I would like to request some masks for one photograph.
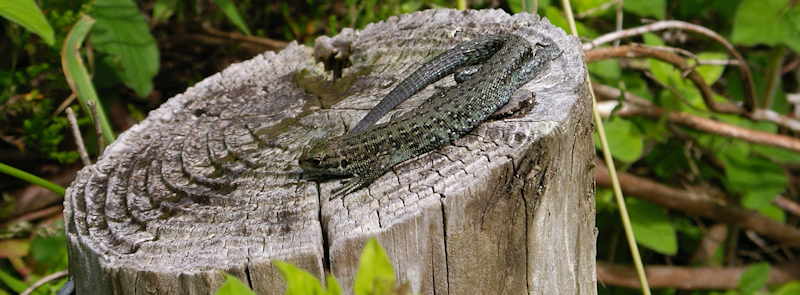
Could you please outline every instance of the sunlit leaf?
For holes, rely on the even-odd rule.
[[[643,136],[637,125],[630,121],[619,117],[613,117],[610,121],[604,124],[606,133],[612,135],[607,138],[609,147],[614,158],[627,163],[632,163],[639,159],[644,149]],[[599,136],[595,133],[595,144],[598,149],[600,145]]]
[[[276,266],[284,279],[286,283],[287,289],[285,295],[320,295],[325,294],[319,280],[309,273],[292,265],[292,264],[280,261],[273,261],[272,263]]]
[[[786,45],[796,53],[800,53],[800,6],[790,4],[791,0],[746,0],[741,3],[734,20],[731,38],[734,43],[751,46],[761,44],[773,46],[780,44]]]
[[[231,275],[226,273],[221,273],[225,279],[225,281],[221,287],[217,290],[216,295],[254,295],[254,293],[247,285],[242,282],[237,278]]]
[[[375,238],[370,238],[366,244],[359,260],[359,268],[354,283],[354,294],[358,295],[379,294],[390,294],[394,286],[395,278],[391,263],[388,257]]]
[[[623,3],[623,9],[626,11],[631,12],[639,16],[644,17],[653,17],[657,19],[661,20],[665,19],[666,15],[666,0],[625,0]]]
[[[45,42],[47,44],[51,46],[55,44],[54,32],[52,28],[45,18],[41,11],[32,0],[14,0],[10,1],[0,1],[0,16],[4,17],[39,35]]]
[[[770,264],[765,262],[761,262],[752,265],[743,273],[738,283],[738,288],[741,294],[753,294],[765,285],[769,277],[770,269]]]
[[[784,223],[786,222],[786,215],[785,211],[781,208],[772,204],[768,204],[768,205],[762,207],[757,211],[761,214],[765,216],[773,219],[779,222]]]
[[[726,66],[720,65],[701,65],[694,68],[700,75],[703,79],[706,84],[711,85],[715,83],[721,76]],[[726,60],[728,56],[724,53],[718,52],[705,52],[696,54],[699,60],[703,61],[714,60]]]

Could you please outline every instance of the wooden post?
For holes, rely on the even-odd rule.
[[[237,276],[258,294],[282,294],[286,287],[270,260],[288,261],[321,278],[328,269],[350,293],[362,246],[369,237],[377,237],[393,262],[399,282],[408,282],[415,294],[596,294],[595,258],[594,151],[585,64],[579,41],[537,16],[526,14],[509,15],[499,10],[463,11],[445,9],[417,12],[369,25],[361,32],[348,30],[332,38],[322,37],[316,41],[315,58],[295,42],[279,53],[267,52],[203,80],[150,113],[147,119],[120,135],[96,164],[83,169],[66,193],[65,212],[71,271],[79,294],[213,294],[223,281],[220,270]],[[503,31],[512,32],[535,42],[558,45],[564,53],[518,92],[514,115],[483,124],[453,144],[400,164],[369,187],[329,202],[330,190],[342,184],[335,180],[318,183],[304,179],[296,159],[312,140],[344,134],[400,81],[432,56],[465,40]],[[442,86],[454,85],[451,76],[427,88],[399,107],[399,113],[414,107]]]

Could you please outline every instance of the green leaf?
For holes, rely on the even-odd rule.
[[[715,83],[721,76],[726,66],[720,65],[701,65],[694,68],[701,76],[706,83],[706,84],[711,85]],[[727,54],[720,52],[703,52],[697,54],[698,59],[702,61],[715,60],[723,60],[727,59]],[[694,61],[692,59],[691,63],[692,65]]]
[[[335,277],[329,275],[327,276],[326,277],[326,290],[325,294],[328,295],[341,295],[342,293],[340,284],[338,282]]]
[[[61,55],[62,61],[62,65],[67,82],[74,93],[77,93],[83,109],[87,114],[90,112],[87,103],[90,99],[96,103],[98,115],[104,139],[109,143],[113,142],[115,138],[101,103],[98,99],[96,92],[92,84],[88,73],[83,63],[79,50],[87,34],[96,21],[87,15],[84,15],[73,27],[68,34],[64,42]]]
[[[247,35],[252,35],[250,31],[241,17],[235,5],[229,0],[214,0],[214,1],[234,24]]]
[[[676,255],[678,247],[676,230],[671,221],[660,207],[648,202],[630,198],[625,201],[628,208],[631,226],[638,244],[663,254],[668,255]]]
[[[791,281],[786,283],[777,289],[773,294],[776,295],[793,295],[800,294],[800,281]]]
[[[626,11],[631,12],[639,16],[644,17],[653,17],[657,19],[662,20],[666,18],[666,0],[627,0],[623,2],[623,9]]]
[[[790,0],[745,0],[739,7],[734,21],[731,39],[735,43],[751,46],[761,44],[773,46],[783,44],[789,47],[796,53],[800,53],[800,6],[790,5]]]
[[[626,163],[632,163],[639,159],[644,149],[643,138],[642,133],[634,123],[628,120],[615,116],[608,122],[604,124],[606,134],[613,135],[608,137],[608,142],[613,158],[617,159]],[[595,145],[599,150],[600,144],[599,135],[595,134]]]
[[[760,214],[772,219],[773,219],[781,223],[785,223],[786,221],[786,217],[785,212],[783,209],[772,204],[768,204],[768,205],[761,207],[758,211]]]
[[[354,294],[358,295],[379,294],[391,294],[395,280],[395,275],[388,257],[375,238],[370,238],[367,242],[361,254],[359,268],[354,283]]]
[[[51,235],[44,236],[37,234],[31,244],[31,254],[34,259],[40,262],[53,265],[67,260],[67,255],[66,238],[63,230],[58,231]]]
[[[153,22],[157,22],[168,19],[172,14],[177,6],[178,2],[177,0],[157,0],[154,4],[152,14]]]
[[[621,70],[616,60],[612,59],[607,59],[587,64],[587,67],[591,74],[600,77],[608,79],[619,79],[621,75]]]
[[[154,39],[148,30],[148,26],[135,3],[130,0],[98,0],[89,14],[97,20],[95,27],[91,34],[91,40],[94,48],[101,52],[107,53],[115,57],[120,66],[118,75],[125,84],[136,92],[139,96],[144,97],[148,95],[153,87],[152,79],[157,74],[159,65],[159,53]]]
[[[229,274],[223,272],[222,274],[225,279],[225,281],[221,287],[217,290],[216,295],[254,295],[254,293],[247,285],[242,282],[237,278]]]
[[[48,45],[53,46],[55,42],[54,32],[52,28],[45,18],[41,11],[32,0],[17,0],[15,1],[0,1],[0,16],[4,17],[11,21],[16,23],[40,36]]]
[[[766,283],[769,277],[770,269],[770,264],[765,262],[762,262],[751,265],[742,275],[738,283],[738,288],[741,294],[752,294],[763,287]]]
[[[579,13],[583,13],[587,11],[592,10],[597,11],[593,14],[595,15],[608,12],[613,11],[615,6],[608,6],[603,10],[598,10],[601,6],[605,5],[613,0],[574,0],[570,2],[575,10]]]
[[[784,173],[782,168],[778,165],[767,160],[760,158],[744,156],[737,153],[726,155],[725,160],[726,187],[732,191],[744,194],[741,202],[744,207],[750,209],[759,209],[771,202],[777,194],[783,192],[787,185],[788,181]]]
[[[289,263],[280,261],[273,261],[272,263],[276,266],[284,279],[286,283],[287,289],[285,295],[305,295],[316,294],[320,295],[324,294],[320,281],[315,277],[309,273],[301,269],[300,269]]]
[[[569,25],[567,20],[563,16],[561,11],[555,7],[550,6],[545,10],[544,14],[550,21],[554,25],[568,32],[570,31]],[[575,25],[579,35],[588,38],[593,38],[597,36],[597,33],[590,28],[578,21]]]
[[[4,282],[7,287],[16,292],[20,293],[26,290],[28,286],[22,281],[0,269],[0,282]]]

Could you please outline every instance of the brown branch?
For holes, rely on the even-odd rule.
[[[663,108],[653,105],[647,101],[632,94],[626,92],[626,100],[629,99],[636,105],[628,105],[615,113],[621,116],[639,116],[656,119],[666,116],[666,119],[671,123],[710,133],[743,140],[748,142],[783,148],[798,152],[800,152],[800,139],[778,134],[768,133],[745,128],[722,122],[682,112],[671,112],[667,113]],[[598,96],[606,97],[610,99],[616,99],[620,94],[619,90],[605,85],[593,84],[595,92]]]
[[[56,205],[39,210],[27,213],[15,218],[9,220],[0,224],[0,228],[4,228],[8,225],[23,221],[30,221],[46,217],[63,212],[64,207],[60,204]]]
[[[721,113],[744,114],[745,110],[738,106],[731,104],[719,103],[714,100],[714,94],[711,88],[705,82],[700,74],[694,70],[694,67],[686,63],[684,59],[678,55],[664,50],[633,44],[621,46],[595,49],[585,52],[586,59],[588,63],[604,59],[617,58],[653,58],[670,63],[686,74],[686,78],[690,79],[699,89],[706,105],[713,111]]]
[[[645,270],[650,288],[673,288],[689,290],[706,289],[736,289],[740,278],[748,266],[719,268],[707,267],[655,266],[646,266]],[[597,281],[603,284],[637,289],[639,286],[638,278],[634,267],[597,262]],[[789,263],[771,266],[767,285],[775,285],[794,280],[800,279],[800,260]]]
[[[800,246],[800,229],[786,225],[752,211],[730,205],[720,201],[696,193],[667,186],[645,178],[618,172],[619,182],[624,194],[648,201],[663,207],[681,211],[691,215],[709,218],[750,229],[774,240],[792,246]],[[605,166],[598,162],[596,172],[596,182],[598,186],[611,187],[611,181]]]
[[[261,45],[265,46],[267,49],[275,51],[285,48],[288,44],[288,42],[266,38],[260,37],[243,35],[238,33],[221,31],[211,28],[203,27],[203,30],[212,36],[224,38],[231,40]]]
[[[757,107],[755,89],[753,79],[746,62],[740,53],[736,50],[734,46],[723,37],[715,32],[707,28],[693,24],[681,21],[671,20],[673,21],[663,21],[655,22],[651,24],[625,30],[612,32],[599,37],[593,40],[589,43],[583,45],[584,51],[590,50],[602,44],[619,39],[667,29],[679,29],[707,36],[724,46],[729,55],[738,61],[738,67],[740,71],[740,76],[745,97],[746,108],[751,111]]]
[[[800,217],[800,205],[782,196],[778,195],[773,201],[773,205],[774,204],[784,210],[796,216]]]

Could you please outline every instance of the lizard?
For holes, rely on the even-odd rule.
[[[314,177],[350,177],[343,181],[343,185],[333,191],[331,199],[341,197],[368,185],[391,169],[395,165],[446,145],[459,138],[483,122],[493,113],[508,102],[515,91],[544,69],[548,62],[560,56],[561,51],[557,46],[537,44],[535,55],[529,42],[522,37],[511,33],[501,33],[465,42],[446,51],[426,63],[402,82],[373,110],[375,119],[368,114],[361,122],[366,122],[362,128],[343,136],[319,140],[303,151],[298,162],[305,174]],[[447,75],[456,68],[480,62],[480,68],[460,83],[445,91],[435,94],[416,108],[380,124],[372,124],[401,102],[429,84]],[[399,95],[391,95],[396,91],[401,91]]]

